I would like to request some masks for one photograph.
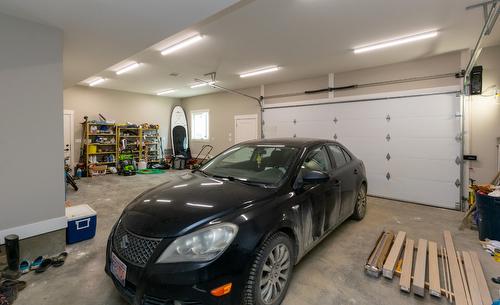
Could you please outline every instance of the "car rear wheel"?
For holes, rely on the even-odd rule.
[[[367,189],[365,184],[362,184],[358,192],[356,202],[355,208],[353,213],[352,218],[356,220],[362,220],[364,217],[366,213],[367,205]]]
[[[243,305],[279,305],[283,301],[290,282],[293,268],[293,263],[295,258],[291,239],[285,234],[280,232],[273,235],[266,240],[258,250],[249,273],[249,276],[243,292]]]

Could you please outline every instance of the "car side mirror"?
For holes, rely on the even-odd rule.
[[[327,173],[320,171],[313,170],[309,170],[304,172],[302,178],[304,184],[316,184],[326,182],[330,179],[329,175]]]

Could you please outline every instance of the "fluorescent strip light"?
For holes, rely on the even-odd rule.
[[[162,50],[161,53],[162,55],[166,55],[174,52],[178,50],[188,46],[195,43],[203,38],[201,35],[197,34],[180,42],[173,45]]]
[[[105,80],[107,79],[100,77],[94,80],[87,84],[90,86],[93,87],[105,81],[107,81]]]
[[[242,78],[258,75],[273,72],[279,70],[279,67],[277,66],[271,66],[273,67],[268,67],[260,69],[253,71],[243,73],[239,75]]]
[[[164,95],[175,92],[177,90],[172,89],[169,89],[156,93],[158,95]]]
[[[354,53],[361,53],[375,50],[390,47],[408,43],[421,40],[432,38],[438,35],[438,31],[431,31],[433,32],[428,32],[420,34],[409,36],[404,37],[383,42],[357,48],[354,49]]]
[[[134,69],[135,69],[140,66],[140,63],[134,62],[133,62],[128,65],[127,65],[115,72],[118,75],[128,72]]]
[[[190,88],[194,88],[203,87],[208,85],[212,85],[216,83],[213,81],[210,82],[206,83],[200,83],[193,85],[190,86]]]

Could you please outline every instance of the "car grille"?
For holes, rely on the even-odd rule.
[[[157,239],[138,236],[125,230],[125,229],[120,222],[114,232],[113,241],[114,249],[120,257],[128,262],[138,266],[143,267],[146,265],[154,251],[161,241],[161,239]]]

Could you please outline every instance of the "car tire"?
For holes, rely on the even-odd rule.
[[[356,220],[361,220],[365,217],[367,208],[367,188],[365,184],[363,183],[358,191],[356,199],[356,202],[353,214],[352,213],[352,218]]]
[[[293,270],[295,259],[294,249],[292,241],[288,235],[282,232],[278,232],[267,238],[257,251],[250,269],[247,281],[244,286],[242,300],[242,305],[277,305],[281,304],[286,295],[287,290],[289,286]]]

